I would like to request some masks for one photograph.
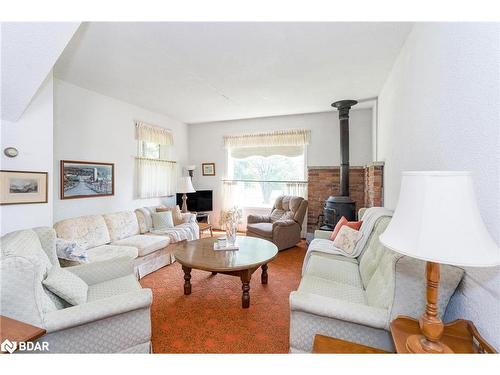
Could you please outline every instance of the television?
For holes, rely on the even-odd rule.
[[[212,190],[199,190],[193,193],[187,193],[187,207],[188,211],[203,212],[213,211],[213,202],[212,198],[213,192]],[[176,204],[182,207],[182,199],[183,193],[176,193]]]

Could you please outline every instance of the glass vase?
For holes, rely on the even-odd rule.
[[[226,236],[228,245],[230,246],[234,245],[236,241],[237,229],[236,223],[231,223],[226,226]]]

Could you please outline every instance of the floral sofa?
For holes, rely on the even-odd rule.
[[[85,250],[85,262],[103,261],[120,257],[129,257],[134,259],[134,269],[137,276],[141,278],[154,271],[173,262],[173,247],[169,247],[169,244],[184,240],[191,240],[199,238],[199,230],[194,213],[183,214],[183,223],[175,227],[160,231],[155,231],[152,227],[151,213],[155,211],[156,207],[146,207],[133,211],[125,211],[100,215],[91,215],[67,219],[57,222],[54,226],[58,238],[75,243]],[[82,263],[78,260],[71,260],[59,259],[62,266],[71,266]]]

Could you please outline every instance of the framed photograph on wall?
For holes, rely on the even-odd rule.
[[[205,176],[215,176],[215,163],[202,163],[202,175]]]
[[[20,171],[0,170],[0,205],[24,204],[48,203],[48,172]]]
[[[61,199],[89,198],[92,197],[114,196],[114,163],[91,162],[81,161],[61,160],[60,165],[60,195]]]

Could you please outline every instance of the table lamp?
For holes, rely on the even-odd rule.
[[[452,353],[451,349],[440,341],[444,327],[438,313],[438,291],[440,276],[440,263],[462,267],[488,267],[500,264],[500,253],[498,247],[489,234],[481,218],[474,194],[472,180],[470,172],[432,171],[403,172],[399,199],[393,217],[384,233],[380,237],[380,243],[394,251],[415,258],[427,261],[426,267],[427,287],[426,293],[427,301],[425,311],[418,322],[422,334],[408,337],[406,344],[408,350],[413,353]]]
[[[178,182],[177,191],[179,193],[183,193],[182,200],[183,201],[181,210],[184,214],[188,212],[187,207],[187,193],[194,193],[195,191],[190,177],[181,177]]]

